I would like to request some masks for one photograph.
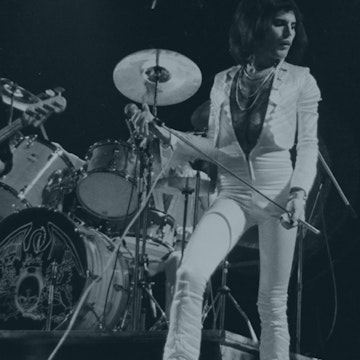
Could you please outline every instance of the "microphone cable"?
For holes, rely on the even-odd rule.
[[[324,341],[328,341],[333,333],[335,326],[338,314],[338,295],[337,284],[335,275],[335,271],[332,256],[329,242],[329,238],[326,229],[326,224],[324,212],[324,204],[322,199],[320,196],[320,203],[321,217],[323,225],[324,238],[325,242],[327,257],[328,257],[331,276],[332,284],[333,284],[334,298],[334,305],[332,318],[332,322],[328,333]]]

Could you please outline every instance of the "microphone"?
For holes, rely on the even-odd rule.
[[[130,131],[132,135],[135,139],[140,139],[142,140],[139,146],[142,148],[146,147],[148,140],[146,137],[144,137],[137,133],[136,129],[134,129],[134,126],[131,120],[129,121],[133,116],[139,112],[141,112],[141,110],[137,105],[133,103],[130,103],[125,106],[124,111],[125,116],[126,114],[126,121],[130,130],[131,127],[134,130]],[[149,129],[152,134],[152,135],[157,137],[161,140],[166,143],[168,142],[168,139],[157,129],[155,125],[160,126],[162,126],[162,121],[156,117],[153,117],[152,121],[148,123]]]

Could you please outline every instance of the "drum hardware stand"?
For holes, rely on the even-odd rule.
[[[122,317],[120,325],[115,328],[114,331],[114,332],[121,331],[125,331],[126,327],[126,325],[127,319],[130,314],[128,307],[127,307],[125,311],[124,316]]]
[[[50,332],[51,328],[51,323],[53,311],[54,290],[57,274],[57,270],[58,266],[55,260],[51,263],[51,265],[50,284],[49,288],[48,303],[48,310],[46,324],[45,330]]]
[[[140,219],[137,224],[135,247],[134,266],[132,308],[131,330],[135,331],[138,330],[142,330],[144,322],[142,318],[142,293],[141,280],[144,276],[144,272],[147,228],[147,214],[148,206],[146,203],[145,207],[140,215]],[[146,157],[148,155],[144,149],[137,145],[137,150],[140,157],[140,172],[138,182],[138,211],[141,207],[144,190],[147,194],[149,183],[143,190],[145,179],[146,167],[148,167],[147,179],[151,176],[151,159]],[[142,240],[142,245],[140,250],[140,244]],[[142,239],[140,236],[141,233]]]
[[[167,318],[165,313],[154,296],[152,292],[152,287],[154,284],[154,282],[151,282],[146,279],[141,281],[140,286],[147,296],[150,302],[150,304],[152,308],[153,317],[156,318],[157,314],[157,309],[160,313],[160,317],[155,323],[149,330],[152,331],[158,329],[159,326],[165,321],[166,325],[167,323]]]
[[[224,331],[225,317],[226,299],[229,299],[239,313],[244,319],[249,330],[251,337],[254,342],[258,343],[258,339],[254,330],[248,317],[244,311],[240,306],[231,293],[231,290],[229,286],[227,286],[227,278],[229,266],[229,263],[226,258],[222,263],[222,267],[221,286],[218,290],[217,294],[215,297],[211,306],[207,308],[205,312],[203,312],[202,318],[203,322],[211,309],[215,307],[218,301],[218,307],[214,313],[213,325],[213,329],[215,330],[217,321],[219,316],[219,326],[218,330],[222,332]]]
[[[144,208],[138,224],[135,248],[134,280],[133,287],[132,321],[131,330],[145,330],[145,313],[143,303],[144,295],[146,294],[154,311],[154,315],[156,316],[156,309],[160,311],[162,319],[166,315],[154,297],[151,289],[152,283],[150,283],[146,277],[146,271],[147,257],[146,252],[148,213],[149,206],[147,202]],[[153,157],[147,145],[146,149],[140,149],[140,171],[139,182],[141,183],[139,186],[139,204],[138,208],[140,208],[143,193],[149,194],[151,186],[151,178]],[[142,231],[142,239],[140,239],[140,231]],[[145,183],[146,188],[142,189],[143,184]],[[142,240],[141,246],[140,250],[140,243]]]

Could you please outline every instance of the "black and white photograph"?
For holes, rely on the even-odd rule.
[[[4,360],[354,360],[360,359],[360,119],[360,0],[0,0],[0,358]]]

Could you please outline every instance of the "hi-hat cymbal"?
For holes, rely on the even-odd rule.
[[[210,100],[207,100],[195,109],[191,116],[191,123],[196,130],[202,131],[206,131],[208,126],[208,122],[210,111]]]
[[[157,98],[156,105],[162,106],[176,104],[186,100],[196,93],[201,84],[202,76],[199,67],[191,60],[183,55],[173,51],[161,49],[147,49],[130,54],[119,62],[116,66],[113,73],[113,78],[116,88],[126,97],[138,103],[146,103],[153,106],[155,102],[155,92]]]

